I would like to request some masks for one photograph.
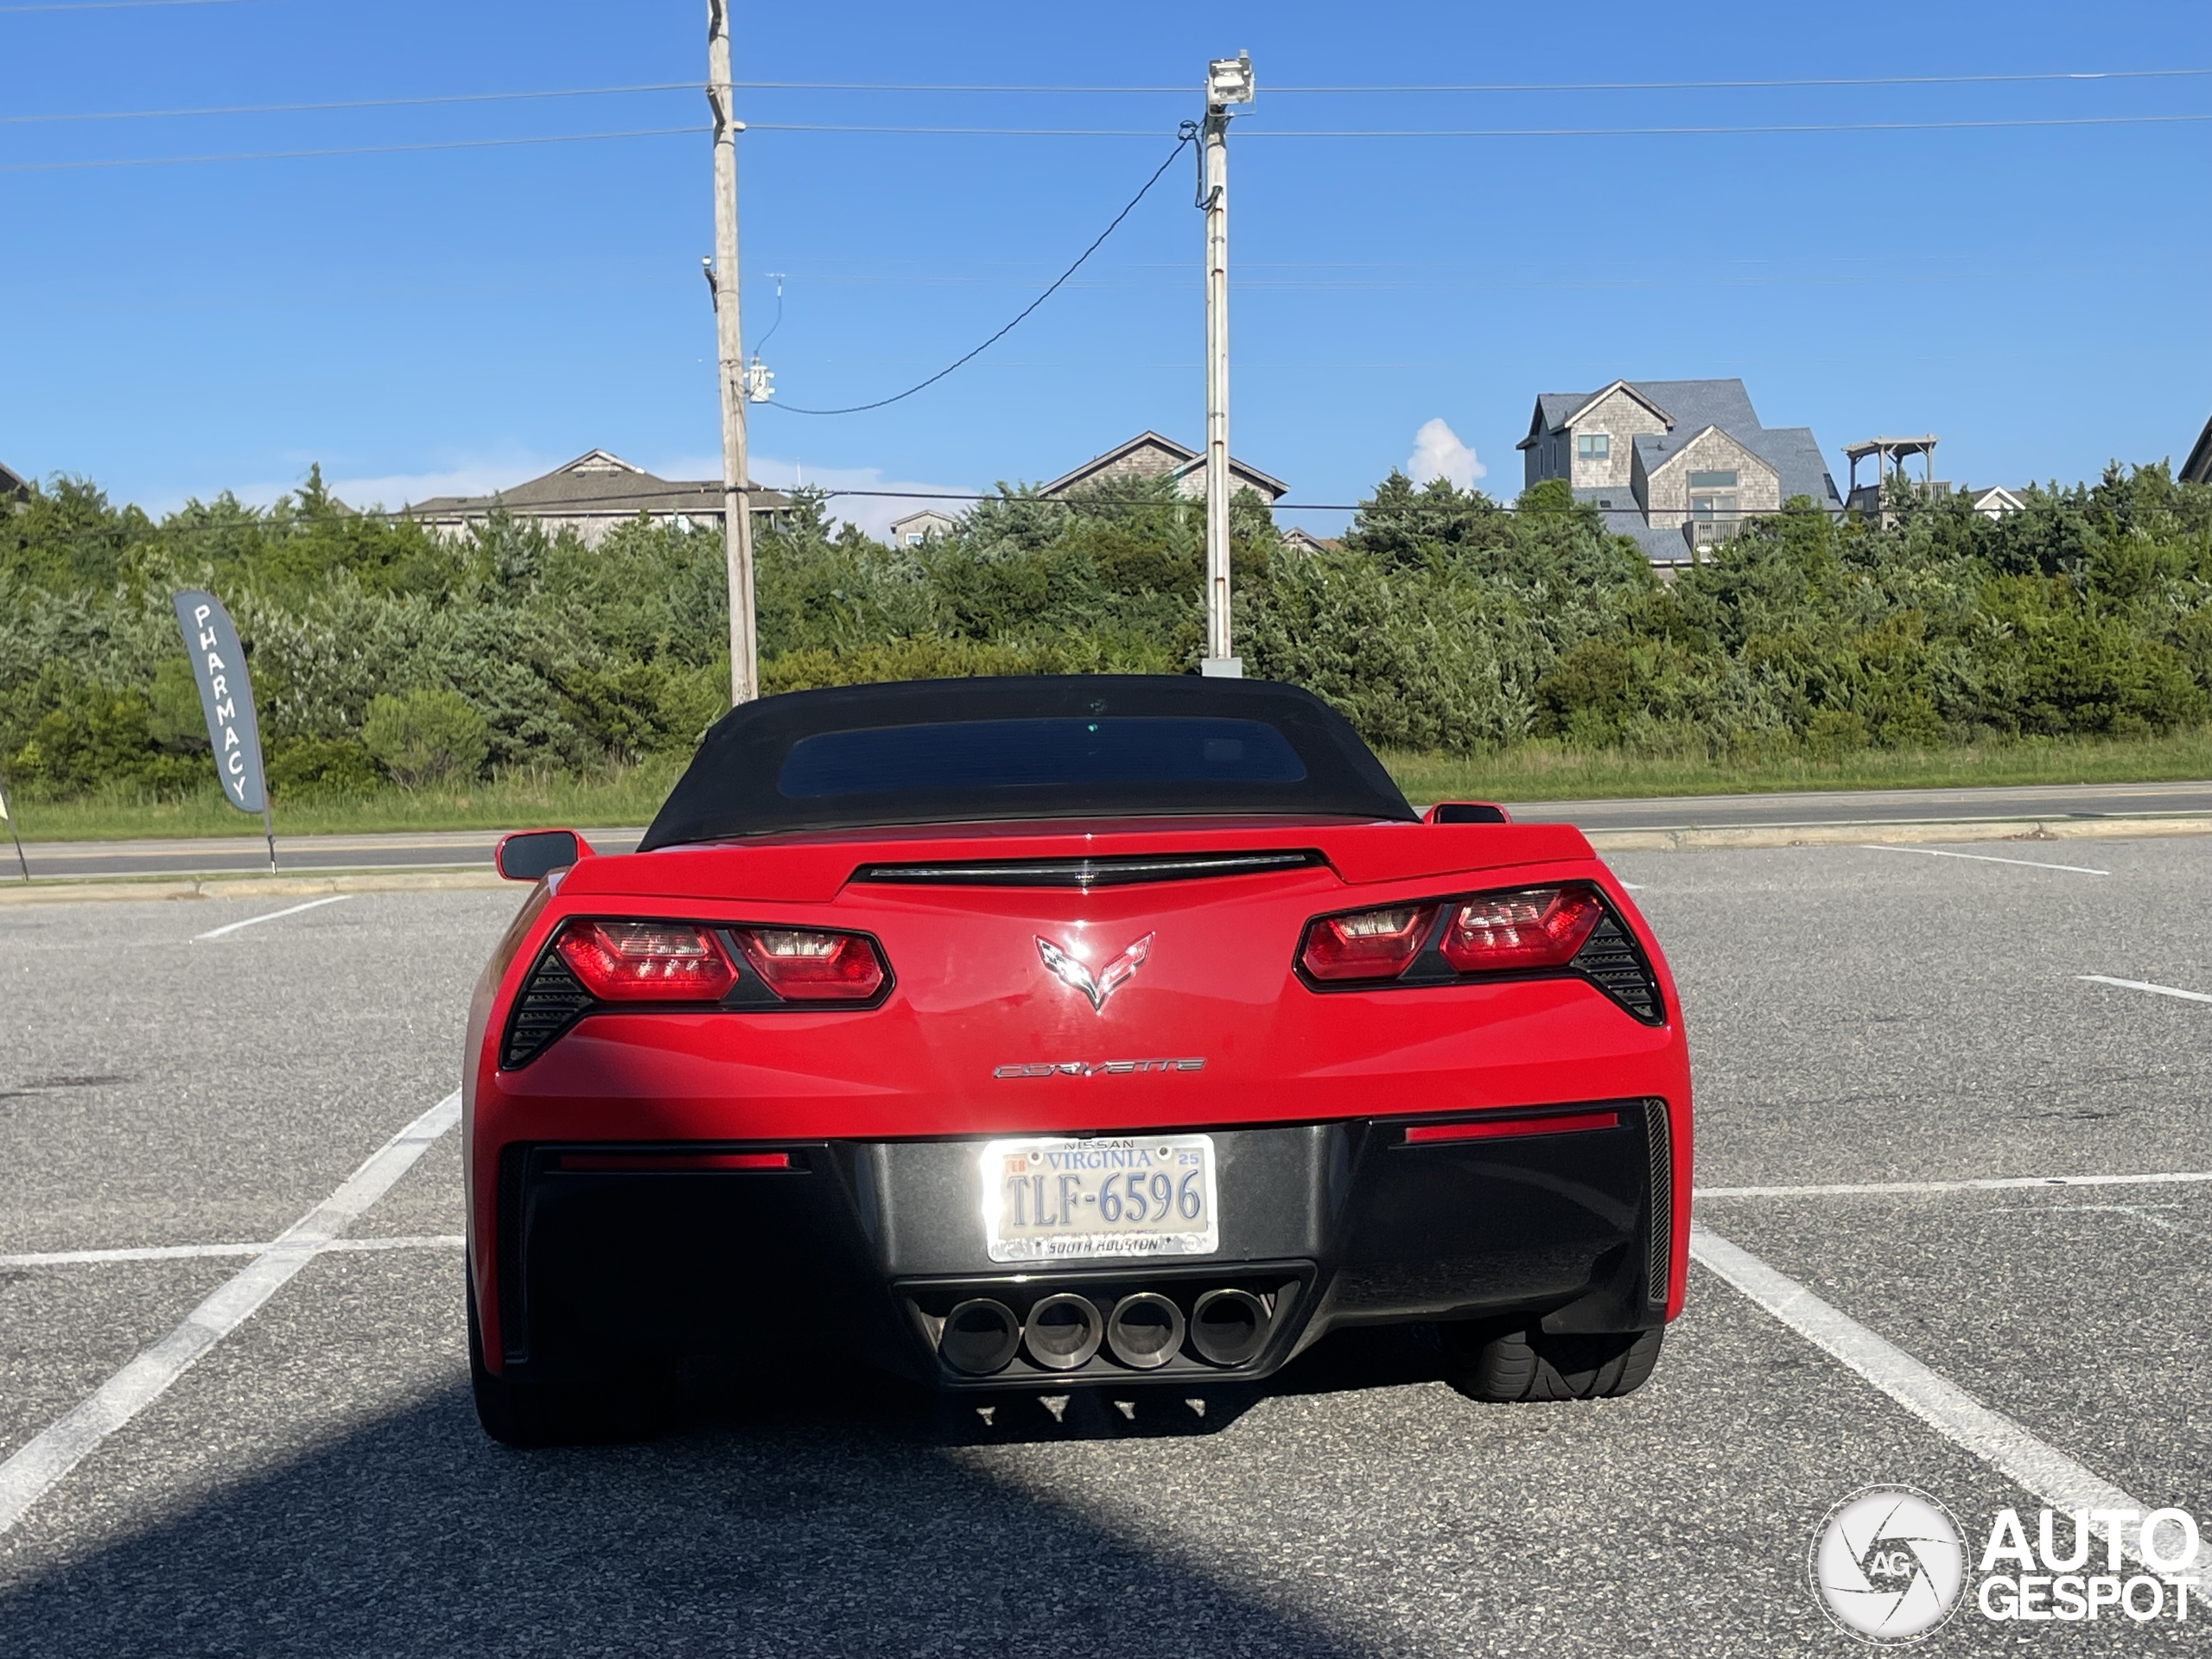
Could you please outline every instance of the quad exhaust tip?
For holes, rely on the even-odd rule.
[[[1187,1344],[1195,1356],[1217,1367],[1234,1368],[1253,1362],[1266,1344],[1272,1320],[1268,1302],[1247,1289],[1220,1287],[1198,1295],[1187,1320],[1177,1301],[1158,1292],[1137,1292],[1121,1297],[1106,1313],[1087,1294],[1058,1292],[1038,1299],[1024,1320],[1006,1303],[992,1298],[973,1298],[957,1304],[944,1319],[937,1344],[941,1358],[952,1370],[980,1378],[1003,1372],[1024,1350],[1032,1363],[1048,1372],[1082,1370],[1104,1347],[1122,1366],[1138,1371],[1154,1371],[1170,1364]]]
[[[1052,1371],[1079,1369],[1096,1354],[1106,1331],[1096,1306],[1088,1298],[1073,1293],[1058,1293],[1041,1298],[1032,1308],[1022,1336],[1033,1362]]]
[[[1022,1338],[1021,1326],[1010,1307],[993,1299],[973,1299],[957,1305],[945,1318],[938,1344],[941,1358],[954,1370],[970,1376],[988,1376],[1002,1370],[1012,1361]]]
[[[1123,1364],[1138,1370],[1156,1370],[1169,1363],[1181,1346],[1185,1332],[1185,1316],[1173,1300],[1159,1293],[1141,1292],[1120,1299],[1106,1323],[1105,1341],[1111,1353]]]
[[[1266,1341],[1270,1319],[1265,1305],[1253,1293],[1237,1288],[1217,1288],[1203,1294],[1194,1305],[1190,1324],[1190,1341],[1196,1351],[1209,1363],[1225,1367],[1244,1364],[1255,1358]]]

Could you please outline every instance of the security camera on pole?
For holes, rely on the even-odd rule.
[[[1250,105],[1255,93],[1249,54],[1241,52],[1236,58],[1210,61],[1205,91],[1206,111],[1203,127],[1201,204],[1205,214],[1206,426],[1206,653],[1200,668],[1208,676],[1242,677],[1242,664],[1232,647],[1230,510],[1231,493],[1228,432],[1227,232],[1227,137],[1230,105]]]

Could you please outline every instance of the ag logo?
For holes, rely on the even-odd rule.
[[[1810,1580],[1817,1599],[1835,1623],[1847,1633],[1879,1644],[1892,1645],[1916,1641],[1941,1627],[1956,1609],[1965,1578],[1966,1550],[1959,1527],[1940,1501],[1908,1486],[1876,1486],[1858,1491],[1832,1508],[1815,1535],[1809,1559]]]

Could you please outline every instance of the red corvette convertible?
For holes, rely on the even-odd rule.
[[[1690,1151],[1689,1069],[1675,991],[1650,930],[1580,832],[1459,803],[1417,814],[1345,721],[1314,696],[1283,684],[1194,677],[1075,677],[864,685],[772,697],[735,709],[713,728],[633,855],[597,855],[569,831],[509,837],[500,868],[537,882],[482,976],[472,1007],[465,1091],[470,1349],[478,1412],[493,1436],[522,1445],[588,1431],[592,1413],[637,1383],[772,1375],[825,1356],[973,1393],[1262,1378],[1341,1326],[1433,1322],[1455,1385],[1483,1400],[1567,1399],[1626,1393],[1648,1376],[1683,1295]]]

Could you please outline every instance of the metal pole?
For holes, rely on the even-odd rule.
[[[714,276],[723,458],[723,521],[728,581],[733,706],[758,696],[758,662],[746,423],[746,387],[741,330],[736,137],[743,124],[734,119],[728,0],[709,0],[709,102],[715,122],[715,258]]]
[[[17,828],[6,801],[4,779],[0,779],[0,817],[7,820],[17,856],[22,880],[27,886],[31,880]]]

